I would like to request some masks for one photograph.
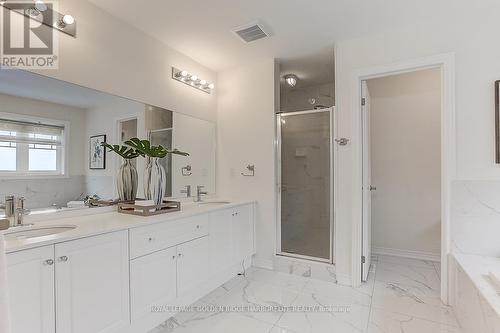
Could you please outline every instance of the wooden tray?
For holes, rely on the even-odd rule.
[[[156,205],[145,206],[135,205],[135,203],[118,203],[117,212],[121,213],[140,216],[150,216],[179,211],[181,210],[181,203],[177,201],[171,201],[165,200],[162,204]]]

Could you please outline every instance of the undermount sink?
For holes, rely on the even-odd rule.
[[[228,201],[204,201],[197,203],[200,205],[216,205],[229,204],[232,202]]]
[[[46,236],[49,236],[65,232],[77,228],[73,225],[57,226],[51,225],[53,226],[45,226],[41,227],[35,226],[29,226],[16,228],[14,227],[12,231],[9,231],[4,234],[5,240],[25,239],[29,239]]]

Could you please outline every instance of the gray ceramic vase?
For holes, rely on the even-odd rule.
[[[116,183],[118,196],[121,201],[135,200],[137,195],[138,183],[138,174],[136,169],[129,159],[124,159],[123,162],[118,171],[116,179]]]
[[[161,204],[165,193],[166,185],[166,174],[165,169],[161,166],[159,162],[159,158],[149,158],[148,156],[144,176],[144,194],[147,200],[153,200],[156,205]]]

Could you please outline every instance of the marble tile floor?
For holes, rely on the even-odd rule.
[[[299,276],[254,268],[250,269],[245,276],[238,276],[194,304],[194,311],[182,312],[148,333],[223,333],[227,332],[250,333],[353,333],[459,333],[460,329],[451,308],[442,304],[439,297],[439,279],[437,267],[431,262],[385,256],[373,257],[369,281],[359,288],[351,288],[324,281],[310,279]],[[248,308],[261,309],[274,306],[281,307],[287,311],[252,311]]]

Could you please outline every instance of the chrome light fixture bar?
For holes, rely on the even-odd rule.
[[[33,3],[27,2],[5,1],[0,0],[0,5],[7,9],[11,10],[30,18],[45,25],[67,34],[73,37],[76,37],[76,21],[72,15],[60,13],[54,9],[52,3],[49,1],[45,2],[40,0],[33,1]]]
[[[211,83],[205,80],[200,78],[195,74],[190,73],[184,70],[182,70],[172,67],[172,78],[178,81],[209,94],[210,94],[215,87],[214,83]]]

